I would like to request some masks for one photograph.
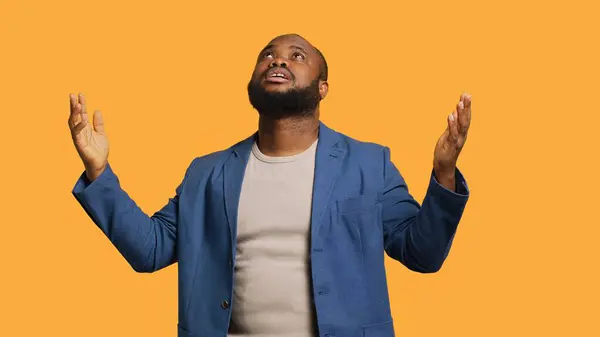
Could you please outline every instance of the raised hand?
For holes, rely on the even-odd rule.
[[[447,128],[438,141],[434,153],[434,174],[437,180],[445,187],[451,190],[455,190],[455,173],[457,161],[460,153],[466,141],[471,119],[471,94],[463,93],[454,111],[448,117],[448,124]]]
[[[107,164],[109,150],[109,146],[102,117],[100,111],[95,111],[93,117],[93,123],[90,125],[84,96],[81,93],[77,96],[70,93],[70,114],[68,122],[74,144],[77,151],[84,164],[87,178],[92,181],[96,179],[104,170]]]

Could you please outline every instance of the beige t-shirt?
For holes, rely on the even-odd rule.
[[[246,336],[261,337],[265,336],[314,337],[316,329],[310,284],[311,280],[309,255],[310,237],[310,223],[316,149],[318,140],[309,149],[297,155],[285,157],[269,157],[260,152],[256,143],[253,146],[246,169],[241,192],[238,214],[234,296],[232,306],[232,318],[229,336]]]

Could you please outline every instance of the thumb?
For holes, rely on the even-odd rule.
[[[99,133],[105,133],[104,123],[102,115],[100,111],[98,110],[96,110],[95,112],[94,110],[93,121],[94,130]]]

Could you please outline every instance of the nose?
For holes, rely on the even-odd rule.
[[[286,60],[281,58],[275,58],[270,64],[270,68],[276,67],[280,67],[287,68],[288,65]]]

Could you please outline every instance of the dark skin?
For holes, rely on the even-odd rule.
[[[293,88],[304,88],[319,77],[324,62],[313,46],[303,38],[297,35],[283,35],[272,40],[259,55],[251,79],[259,81],[266,91],[284,91]],[[101,112],[95,110],[91,124],[84,96],[81,92],[80,95],[70,94],[70,112],[68,123],[72,138],[77,151],[84,164],[87,178],[91,181],[95,180],[106,168],[109,151],[108,139]],[[259,119],[259,147],[262,152],[271,156],[287,156],[301,153],[313,144],[318,137],[320,111],[318,104],[316,110],[302,117],[293,117],[281,119],[273,119],[261,115]],[[446,129],[436,144],[433,161],[433,172],[438,182],[448,190],[455,191],[455,176],[457,160],[466,141],[471,119],[471,96],[463,92],[453,112],[448,116]],[[322,100],[326,97],[328,90],[328,81],[319,79],[319,93]],[[286,79],[266,77],[270,71],[277,69],[286,74]]]
[[[269,42],[259,55],[255,68],[252,75],[252,80],[260,81],[261,85],[268,91],[284,91],[294,88],[303,88],[319,77],[322,66],[322,61],[315,49],[307,40],[295,35],[282,35]],[[258,142],[259,149],[265,154],[271,156],[288,156],[300,153],[310,147],[318,137],[319,121],[319,107],[315,111],[305,117],[293,117],[281,119],[272,119],[262,115],[259,117]],[[280,67],[288,70],[287,75],[290,79],[283,81],[275,81],[267,78],[268,70],[275,67]],[[328,90],[328,82],[319,79],[319,92],[322,99],[326,97]]]
[[[260,53],[252,76],[252,80],[259,80],[265,90],[274,90],[284,91],[292,88],[305,87],[319,77],[322,61],[315,49],[308,41],[297,35],[283,35],[272,40]],[[271,156],[286,156],[300,153],[307,149],[318,137],[319,117],[320,113],[318,106],[314,112],[303,118],[294,117],[276,120],[261,115],[259,119],[259,149],[264,153]],[[448,117],[448,126],[438,141],[434,150],[433,171],[437,181],[448,190],[455,191],[456,187],[455,175],[457,160],[466,140],[471,117],[471,96],[463,92],[455,109]],[[271,67],[283,67],[289,70],[291,79],[286,81],[269,81],[266,75]],[[327,81],[319,80],[319,87],[320,94],[322,99],[327,95],[328,85]]]

